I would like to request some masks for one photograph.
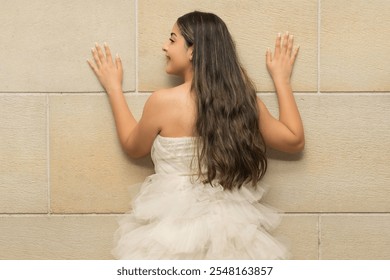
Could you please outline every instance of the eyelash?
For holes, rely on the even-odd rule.
[[[175,43],[173,42],[175,41],[170,38],[169,40],[173,43]]]

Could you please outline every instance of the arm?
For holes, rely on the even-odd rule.
[[[298,46],[293,52],[293,37],[285,33],[282,46],[280,33],[277,37],[275,47],[275,53],[273,57],[271,52],[267,50],[266,60],[268,70],[273,80],[278,99],[279,111],[279,120],[275,119],[269,112],[263,102],[257,98],[260,111],[260,129],[267,145],[273,148],[286,152],[292,153],[302,151],[305,143],[303,126],[299,111],[294,98],[290,81],[292,70],[299,48]]]
[[[107,93],[114,117],[118,136],[122,147],[129,156],[135,158],[139,158],[149,153],[154,139],[158,133],[159,129],[159,123],[155,118],[157,114],[152,114],[153,108],[158,100],[154,97],[150,97],[146,103],[144,108],[143,115],[138,123],[127,106],[126,100],[122,91],[122,83],[123,73],[122,64],[118,55],[114,64],[109,47],[105,44],[104,46],[106,55],[104,55],[102,50],[98,44],[96,44],[96,49],[92,49],[92,53],[95,63],[88,61],[89,64]]]

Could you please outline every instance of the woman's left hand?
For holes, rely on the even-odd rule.
[[[267,68],[275,84],[280,83],[284,83],[290,84],[290,80],[294,64],[298,53],[299,47],[293,49],[293,36],[286,32],[283,38],[283,44],[282,41],[281,34],[279,33],[276,40],[274,56],[272,56],[272,52],[268,49],[266,55],[266,62]]]
[[[104,44],[105,56],[100,46],[96,43],[96,47],[92,49],[92,54],[95,63],[87,59],[87,61],[102,85],[106,91],[108,95],[114,94],[122,91],[123,70],[121,61],[118,55],[116,56],[114,64],[110,50],[106,43]]]

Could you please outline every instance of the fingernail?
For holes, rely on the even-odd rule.
[[[278,37],[280,38],[281,37],[281,33],[278,33]]]
[[[106,42],[104,42],[104,46],[107,47],[108,46]]]
[[[95,46],[98,47],[98,43],[96,42],[95,41]]]
[[[119,54],[117,52],[116,54],[116,58],[119,58]]]
[[[96,50],[93,48],[91,48],[91,51],[94,52]]]

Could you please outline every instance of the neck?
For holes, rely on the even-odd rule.
[[[192,67],[186,71],[183,75],[184,83],[188,83],[191,84],[193,79],[193,72]]]

